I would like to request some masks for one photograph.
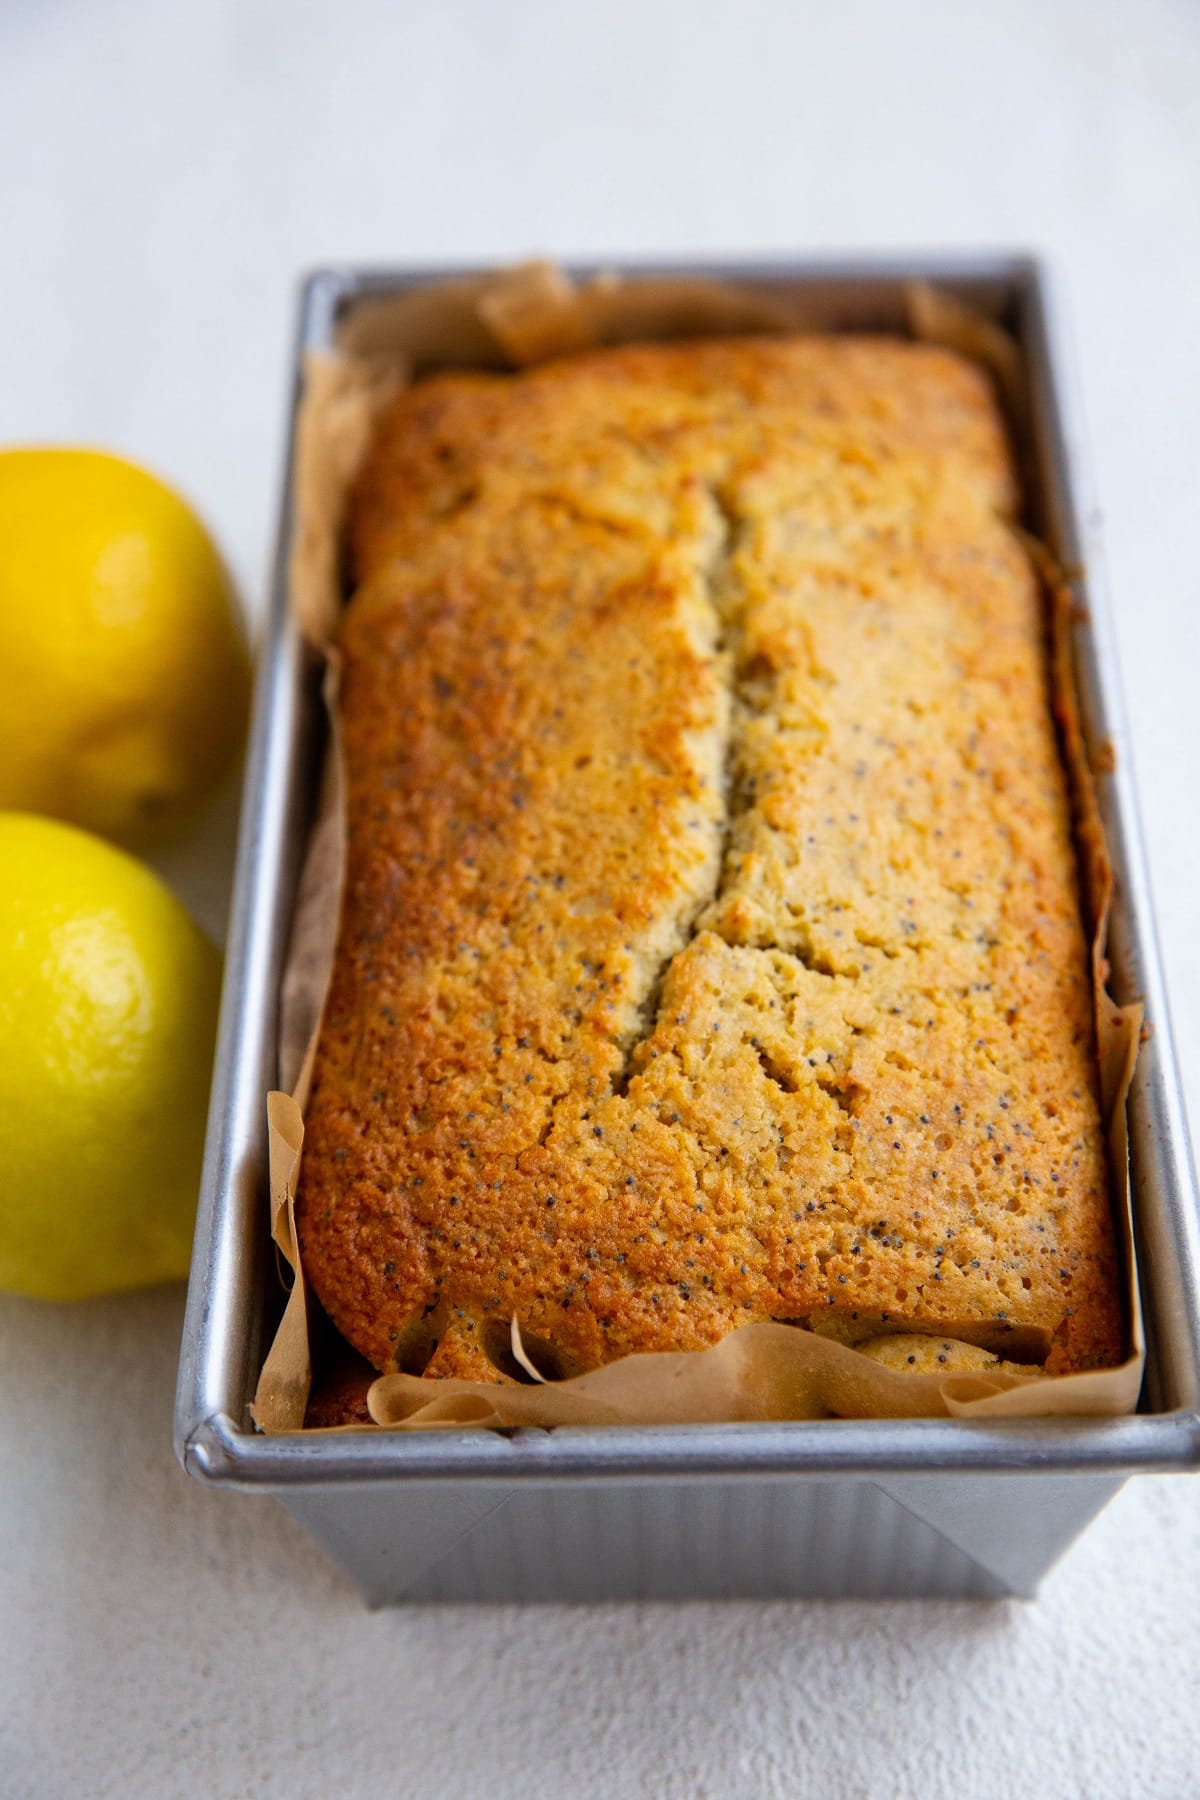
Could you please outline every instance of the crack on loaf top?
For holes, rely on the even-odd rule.
[[[718,894],[726,857],[730,825],[729,788],[733,699],[726,617],[720,598],[725,583],[737,526],[736,517],[723,502],[716,487],[710,483],[704,487],[704,519],[699,542],[696,572],[697,592],[707,612],[712,632],[714,665],[724,692],[717,712],[720,722],[720,810],[711,860],[712,870],[707,889],[693,896],[671,940],[664,947],[637,1011],[633,1029],[621,1047],[621,1060],[613,1076],[610,1092],[624,1096],[637,1066],[639,1053],[652,1035],[657,1022],[663,988],[674,960],[695,938],[699,920]]]

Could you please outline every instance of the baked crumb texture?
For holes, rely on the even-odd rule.
[[[311,1098],[297,1215],[305,1271],[342,1334],[378,1367],[495,1380],[517,1314],[527,1349],[549,1374],[570,1375],[633,1352],[702,1348],[750,1320],[790,1320],[854,1343],[897,1332],[939,1337],[1056,1373],[1120,1361],[1121,1324],[1068,796],[1052,723],[1040,586],[1008,521],[1016,501],[1003,432],[984,376],[945,350],[889,340],[795,338],[629,348],[565,360],[516,377],[447,374],[413,386],[388,414],[354,498],[351,551],[357,583],[342,634],[349,845],[344,917]]]

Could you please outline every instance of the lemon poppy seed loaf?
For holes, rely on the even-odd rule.
[[[851,1341],[925,1333],[1061,1372],[1119,1361],[1122,1332],[1097,1085],[1092,1004],[1065,780],[1053,725],[1040,584],[1009,522],[1016,500],[1005,437],[984,375],[946,350],[887,339],[796,337],[618,348],[512,375],[445,374],[415,384],[390,407],[357,487],[350,538],[355,585],[341,632],[349,862],[340,938],[316,1061],[296,1217],[306,1272],[341,1333],[379,1368],[495,1379],[514,1315],[547,1371],[571,1375],[632,1352],[701,1349],[748,1321],[785,1320]]]

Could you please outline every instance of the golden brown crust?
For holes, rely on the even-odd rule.
[[[341,1331],[378,1366],[482,1375],[515,1313],[535,1358],[568,1374],[634,1351],[701,1347],[751,1319],[793,1319],[853,1340],[890,1329],[944,1334],[1064,1371],[1119,1360],[1121,1331],[1096,1084],[1090,996],[1064,777],[1051,721],[1039,584],[1006,519],[1014,498],[1003,434],[983,376],[944,350],[884,340],[798,338],[641,347],[564,360],[520,377],[439,376],[401,395],[385,422],[357,492],[351,537],[358,584],[342,632],[349,842],[345,911],[309,1110],[297,1217],[306,1272]]]

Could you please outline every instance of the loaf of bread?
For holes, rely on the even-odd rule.
[[[1065,777],[1055,736],[1042,593],[1011,520],[1017,500],[1003,429],[984,374],[946,350],[891,339],[793,337],[631,347],[568,358],[519,375],[443,374],[415,384],[390,407],[353,498],[341,702],[347,776],[348,870],[338,949],[316,1060],[296,1217],[305,1272],[341,1333],[378,1368],[493,1380],[512,1366],[510,1320],[545,1373],[570,1376],[632,1352],[700,1349],[748,1321],[781,1320],[854,1343],[897,1337],[896,1366],[925,1366],[908,1341],[922,1335],[1056,1373],[1119,1362],[1123,1332],[1097,1084],[1092,1000]]]

